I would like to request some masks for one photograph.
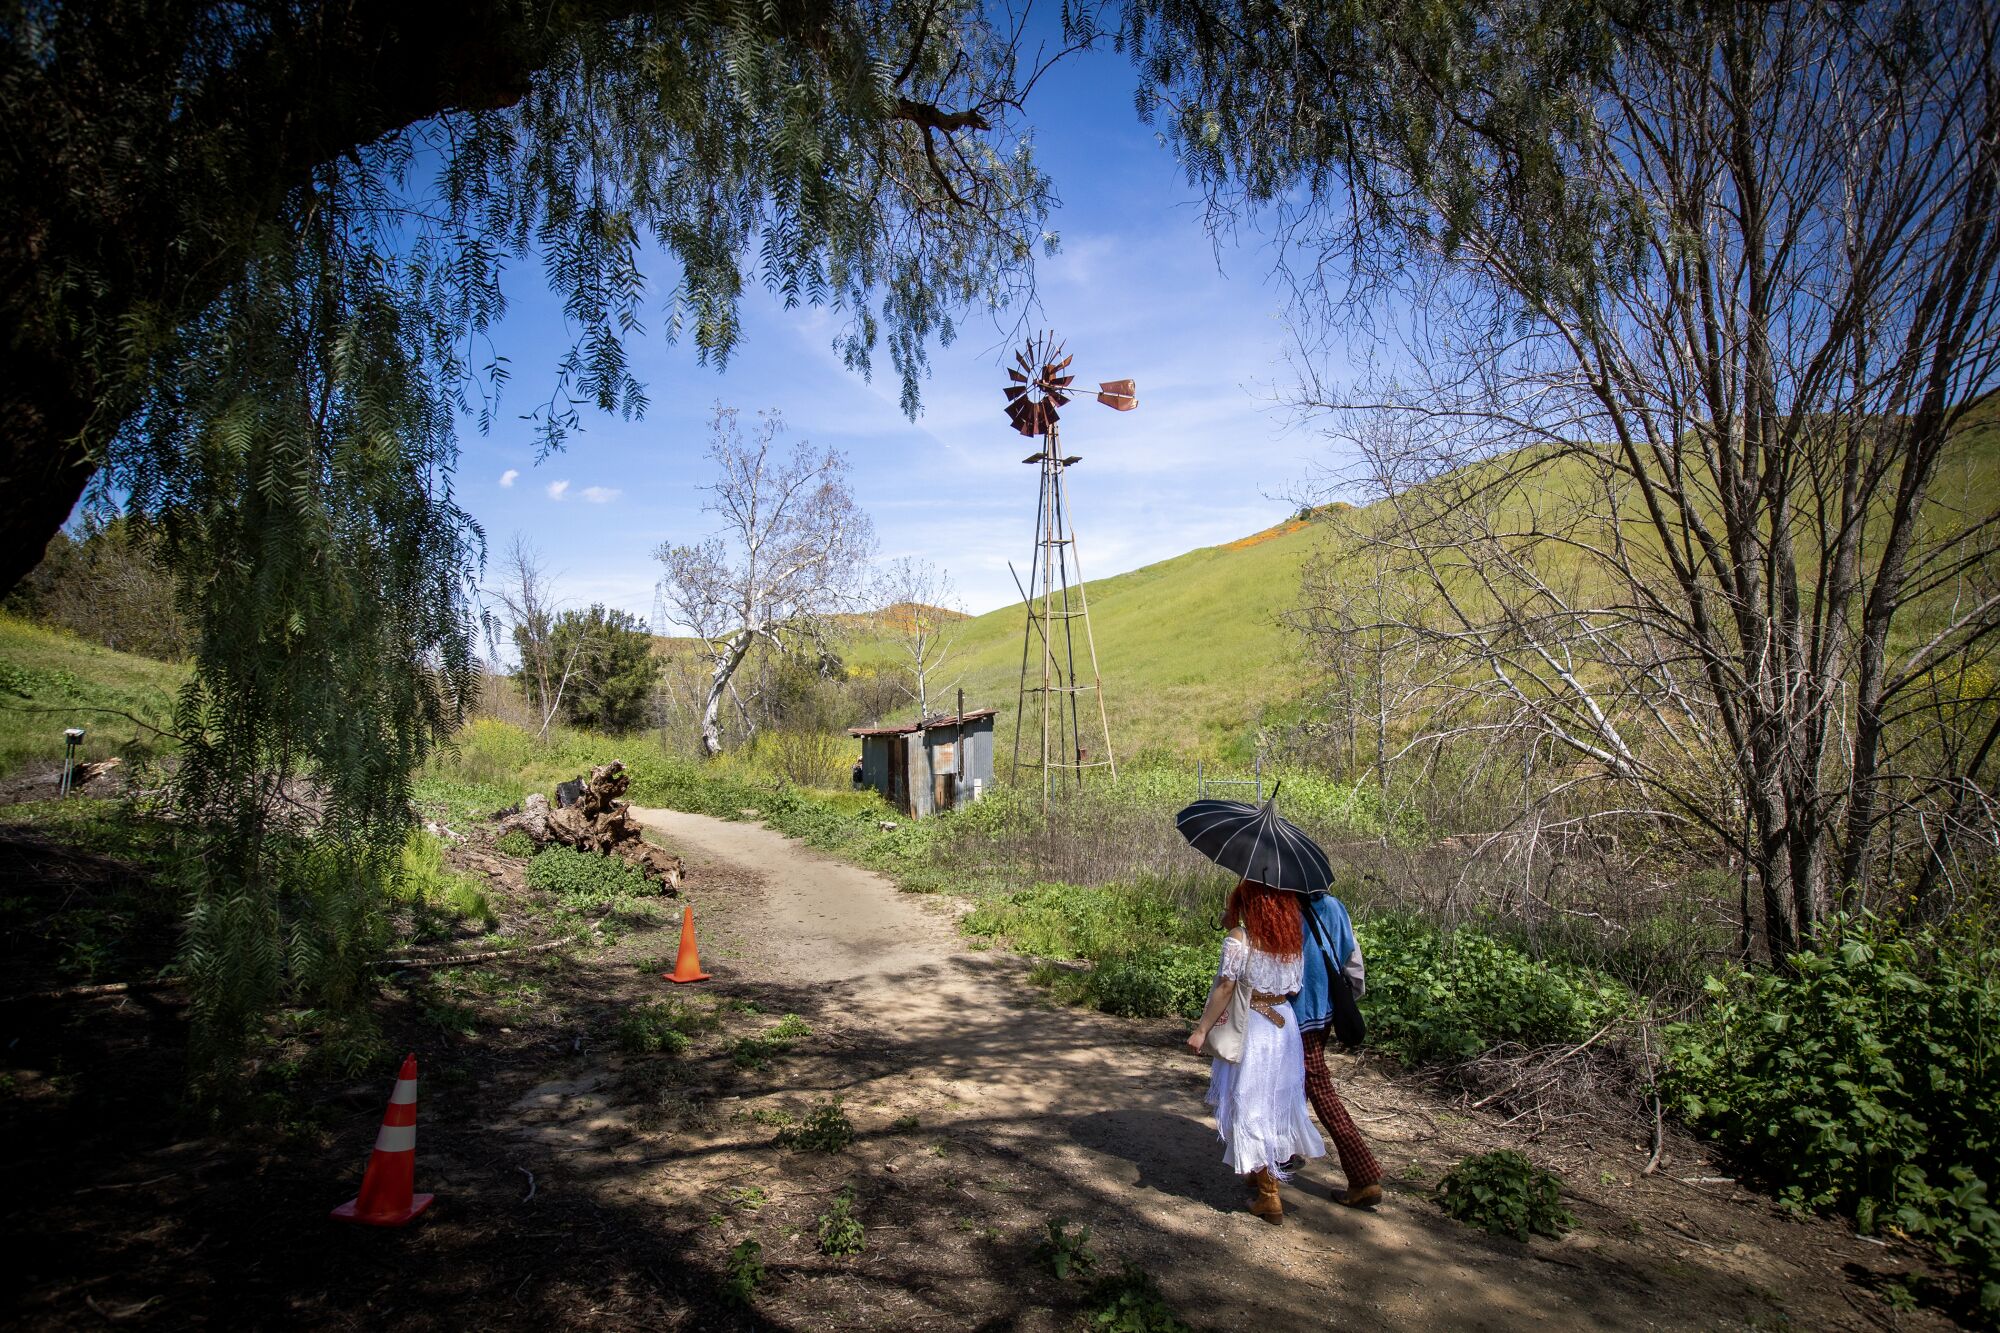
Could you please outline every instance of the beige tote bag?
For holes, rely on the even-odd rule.
[[[1237,980],[1230,1002],[1223,1018],[1210,1029],[1203,1044],[1202,1054],[1213,1059],[1220,1059],[1233,1063],[1240,1061],[1249,1019],[1252,987],[1246,977]],[[1247,942],[1247,935],[1239,928],[1229,932],[1230,937]]]

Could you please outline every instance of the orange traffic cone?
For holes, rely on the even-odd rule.
[[[333,1210],[332,1216],[340,1220],[382,1227],[401,1227],[425,1211],[433,1201],[433,1194],[413,1194],[417,1098],[417,1065],[413,1054],[409,1054],[401,1066],[358,1196]]]
[[[701,971],[696,948],[691,907],[684,907],[683,925],[675,969],[670,973],[662,973],[663,978],[678,983],[688,983],[709,979],[709,974]]]

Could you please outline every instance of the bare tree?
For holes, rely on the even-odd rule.
[[[1531,728],[1623,796],[1606,804],[1697,828],[1741,852],[1772,956],[1785,959],[1833,908],[1900,874],[1929,894],[1993,852],[1990,735],[2000,736],[1993,641],[2000,636],[2000,512],[1990,480],[1993,393],[2000,356],[2000,9],[1945,3],[1916,24],[1895,7],[1780,4],[1661,11],[1549,84],[1486,80],[1477,61],[1412,68],[1342,92],[1341,106],[1422,108],[1368,125],[1376,140],[1235,140],[1225,174],[1241,202],[1270,204],[1290,255],[1314,256],[1308,291],[1338,271],[1417,300],[1397,384],[1366,393],[1306,384],[1305,405],[1329,411],[1391,517],[1371,538],[1436,604],[1423,624],[1384,619],[1457,658],[1458,709],[1431,711],[1421,728]],[[1311,44],[1274,27],[1269,47],[1244,40],[1241,68],[1191,72],[1188,104],[1226,106],[1238,122],[1298,105]],[[1527,58],[1508,24],[1462,26],[1485,59]]]
[[[500,583],[486,591],[500,602],[505,626],[488,623],[489,642],[497,639],[497,629],[505,628],[521,660],[520,681],[545,729],[560,699],[562,664],[555,660],[554,637],[558,609],[552,582],[541,554],[523,534],[516,533],[499,563]],[[491,642],[497,655],[498,642]]]
[[[872,544],[872,526],[848,489],[845,460],[832,449],[817,450],[800,440],[784,458],[774,457],[774,446],[785,428],[778,412],[762,412],[754,439],[744,437],[737,409],[716,407],[708,455],[719,471],[705,509],[722,519],[722,531],[694,544],[663,543],[656,553],[665,570],[661,593],[673,616],[702,640],[709,668],[701,719],[702,746],[709,756],[722,752],[720,710],[747,655],[760,643],[783,657],[806,647],[827,655],[831,613],[854,607],[864,587],[863,572]],[[738,701],[746,729],[755,729],[751,712]]]
[[[878,597],[884,602],[879,615],[884,628],[892,634],[905,659],[903,692],[916,702],[920,717],[931,716],[930,695],[951,654],[956,638],[956,626],[964,619],[948,572],[925,560],[903,556],[890,563],[879,585]],[[936,687],[948,691],[950,681]]]

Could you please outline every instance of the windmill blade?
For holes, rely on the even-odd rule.
[[[1003,387],[1003,391],[1010,402],[1017,400],[1029,391],[1025,385],[1012,385]]]
[[[1073,362],[1073,355],[1063,357],[1061,361],[1052,368],[1058,372],[1065,369]]]
[[[1073,382],[1075,378],[1072,374],[1051,378],[1048,382],[1053,388],[1062,389],[1068,388]]]
[[[1025,384],[1029,381],[1025,372],[1015,370],[1010,368],[1007,372],[1010,379],[1018,384]]]
[[[1070,399],[1069,395],[1059,390],[1051,390],[1049,393],[1049,401],[1053,402],[1059,405],[1065,406],[1069,403]]]
[[[1128,379],[1100,382],[1100,391],[1097,395],[1097,401],[1120,411],[1134,410],[1138,404],[1135,381]]]

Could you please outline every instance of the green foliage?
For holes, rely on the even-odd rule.
[[[1047,1237],[1035,1248],[1035,1259],[1060,1280],[1087,1274],[1096,1267],[1097,1257],[1090,1246],[1091,1229],[1087,1224],[1078,1226],[1075,1231],[1068,1230],[1066,1218],[1051,1218],[1046,1223]]]
[[[763,1262],[761,1245],[756,1239],[745,1239],[731,1250],[726,1263],[723,1291],[726,1297],[740,1305],[749,1305],[768,1276]]]
[[[406,838],[396,879],[391,891],[394,898],[425,911],[439,912],[456,919],[475,921],[489,929],[499,924],[477,877],[449,869],[444,863],[444,845],[440,839],[423,830],[412,830]]]
[[[569,673],[560,706],[569,724],[616,735],[643,727],[647,704],[661,667],[644,621],[627,612],[593,604],[586,610],[567,610],[557,617],[549,637],[548,653],[554,674]]]
[[[853,1126],[843,1110],[840,1099],[835,1097],[817,1103],[800,1124],[781,1129],[775,1140],[778,1146],[799,1150],[830,1154],[842,1152],[849,1146],[854,1136]]]
[[[1907,935],[1866,914],[1831,922],[1818,948],[1797,955],[1788,973],[1758,972],[1710,981],[1712,1003],[1700,1018],[1670,1034],[1672,1058],[1662,1087],[1684,1118],[1766,1174],[1794,1206],[1840,1210],[1865,1234],[1890,1226],[1928,1243],[1964,1281],[1986,1320],[2000,1317],[2000,1215],[1990,1194],[2000,1179],[2000,962],[2000,950],[1972,948],[1930,929]]]
[[[765,1032],[739,1039],[731,1049],[732,1062],[739,1068],[760,1069],[774,1057],[788,1053],[798,1040],[811,1035],[812,1027],[796,1014],[786,1014],[778,1022]]]
[[[510,830],[495,842],[495,850],[503,855],[519,859],[527,859],[536,855],[537,849],[534,840],[522,829],[516,828]]]
[[[1504,1149],[1465,1158],[1447,1172],[1435,1188],[1435,1197],[1447,1215],[1494,1233],[1525,1241],[1531,1233],[1559,1239],[1576,1221],[1560,1201],[1562,1182],[1553,1172],[1535,1166],[1526,1156],[1514,1150]]]
[[[617,1022],[614,1035],[620,1050],[629,1055],[663,1053],[677,1057],[687,1051],[696,1035],[713,1028],[715,1021],[713,1016],[696,1011],[673,997],[644,1004],[622,1015]]]
[[[74,725],[87,731],[78,759],[88,763],[120,755],[139,760],[173,751],[173,700],[185,679],[186,669],[102,648],[61,631],[0,613],[0,776],[10,775],[24,766],[59,767],[64,749],[63,730]]]
[[[552,844],[535,855],[526,872],[527,886],[553,894],[566,909],[579,910],[609,906],[642,896],[657,896],[658,888],[635,866],[623,859]]]
[[[854,1194],[851,1186],[842,1190],[834,1199],[828,1212],[819,1215],[816,1225],[817,1247],[821,1253],[835,1257],[846,1257],[861,1253],[866,1249],[864,1225],[852,1213]]]
[[[1531,1046],[1580,1041],[1635,1003],[1629,990],[1595,970],[1531,955],[1513,943],[1476,928],[1466,927],[1447,933],[1410,914],[1382,913],[1357,922],[1356,930],[1367,962],[1368,982],[1361,1004],[1369,1026],[1369,1043],[1414,1064],[1461,1061],[1505,1042]]]
[[[1086,1326],[1109,1333],[1192,1333],[1190,1326],[1180,1319],[1151,1275],[1128,1262],[1117,1275],[1101,1278],[1090,1288],[1085,1297]]]
[[[50,542],[40,564],[3,600],[8,610],[119,652],[130,653],[164,662],[179,662],[189,649],[189,630],[175,603],[172,579],[160,562],[156,536],[141,523],[127,518],[104,518],[88,514],[79,533],[59,532]]]

